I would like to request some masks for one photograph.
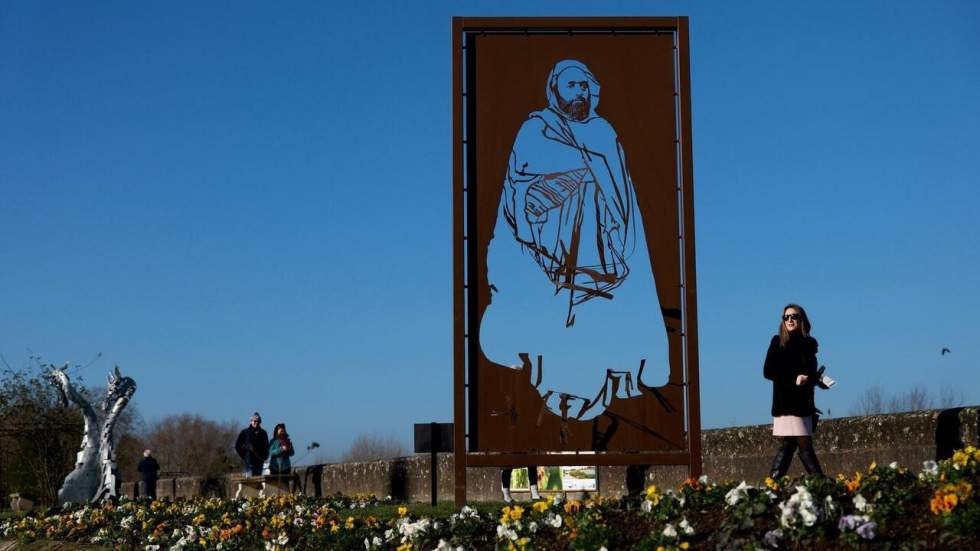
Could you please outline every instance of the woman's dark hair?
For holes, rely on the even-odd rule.
[[[790,338],[790,334],[786,329],[782,317],[789,308],[795,309],[800,315],[799,326],[799,333],[804,337],[809,337],[812,327],[805,310],[802,306],[794,303],[790,303],[783,308],[780,318],[779,331],[780,346],[785,347]]]
[[[276,425],[275,426],[273,430],[273,436],[274,438],[278,438],[278,432],[280,428],[282,428],[284,433],[284,437],[288,437],[288,433],[286,430],[285,424],[284,423],[280,423]]]

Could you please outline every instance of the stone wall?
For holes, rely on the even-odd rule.
[[[918,470],[924,460],[950,457],[953,450],[969,444],[977,445],[980,438],[980,406],[964,408],[821,420],[814,439],[818,455],[826,474],[849,473],[863,469],[874,460],[883,465],[895,461]],[[430,455],[417,455],[391,460],[357,463],[326,464],[296,469],[300,490],[307,495],[356,494],[372,494],[380,497],[390,496],[399,501],[425,502],[430,499]],[[759,481],[767,475],[777,445],[769,424],[708,430],[702,432],[702,448],[705,473],[715,480],[740,480]],[[204,480],[197,478],[161,479],[158,484],[158,497],[165,498],[199,495],[233,496],[236,491],[228,477],[216,480]],[[495,468],[469,468],[467,472],[467,496],[472,501],[500,500],[499,470]],[[599,472],[599,488],[602,495],[610,497],[623,495],[626,491],[626,467],[600,467]],[[656,467],[648,469],[645,482],[675,488],[688,476],[686,467]],[[439,454],[438,459],[438,496],[440,500],[453,500],[453,454]],[[133,497],[136,485],[126,482],[122,492]],[[795,459],[789,474],[801,474],[801,464]]]

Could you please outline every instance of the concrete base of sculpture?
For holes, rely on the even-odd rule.
[[[12,493],[10,496],[10,507],[14,513],[21,513],[29,511],[34,508],[34,501],[18,493]]]

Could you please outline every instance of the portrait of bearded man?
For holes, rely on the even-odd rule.
[[[546,81],[547,108],[531,112],[517,133],[508,160],[496,220],[486,259],[491,299],[481,321],[480,342],[484,355],[496,364],[518,368],[522,352],[533,359],[540,357],[540,373],[531,379],[550,410],[564,418],[588,419],[600,414],[611,399],[635,396],[641,362],[645,362],[644,385],[663,385],[669,372],[667,335],[633,183],[627,167],[626,154],[613,126],[597,112],[601,89],[599,81],[584,63],[565,59],[554,66]]]

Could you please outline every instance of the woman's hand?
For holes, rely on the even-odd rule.
[[[808,376],[802,374],[797,376],[796,381],[796,386],[800,386],[804,384],[808,381]]]

